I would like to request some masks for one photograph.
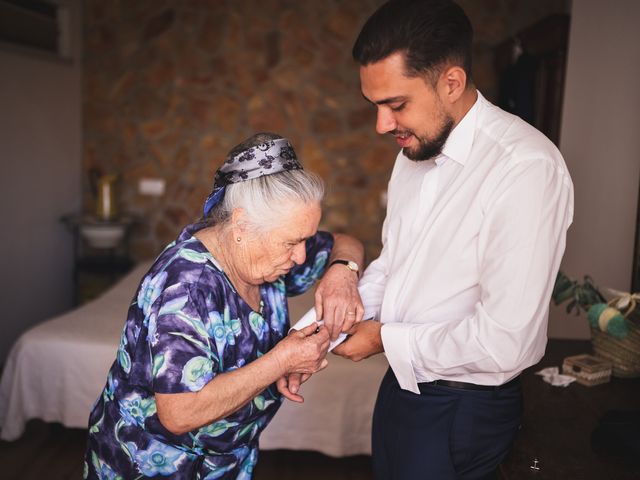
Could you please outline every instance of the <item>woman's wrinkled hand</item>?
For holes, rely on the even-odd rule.
[[[298,331],[293,331],[280,342],[276,346],[273,351],[277,359],[284,376],[294,373],[305,374],[311,374],[320,370],[325,367],[327,363],[325,359],[330,343],[328,330],[323,326],[314,323]]]
[[[306,374],[292,373],[287,376],[280,377],[276,383],[278,391],[286,398],[297,403],[304,403],[304,397],[298,393],[301,384],[307,381],[311,376],[311,374]]]
[[[283,375],[276,383],[278,391],[289,400],[300,403],[304,401],[303,397],[297,394],[300,385],[314,373],[325,368],[328,363],[326,356],[330,343],[328,330],[324,326],[320,327],[316,322],[298,331],[294,330],[278,344],[273,351],[279,359]]]

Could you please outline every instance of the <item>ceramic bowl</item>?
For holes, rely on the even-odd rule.
[[[104,249],[113,248],[117,247],[124,237],[125,231],[125,226],[121,224],[86,224],[80,226],[80,234],[87,242],[90,247]]]

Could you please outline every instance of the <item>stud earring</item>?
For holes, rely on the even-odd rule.
[[[237,243],[240,243],[241,241],[241,237],[237,237],[236,239]]]

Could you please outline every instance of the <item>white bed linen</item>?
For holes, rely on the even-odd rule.
[[[281,449],[296,450],[312,450],[336,457],[364,454],[371,454],[371,425],[373,409],[379,385],[388,366],[386,359],[383,355],[377,355],[361,362],[355,363],[332,354],[328,354],[329,366],[324,370],[311,377],[301,388],[300,394],[306,399],[303,404],[285,401],[273,420],[263,432],[260,438],[260,449],[265,450]]]
[[[138,266],[102,296],[76,309],[35,326],[24,333],[13,346],[7,360],[0,385],[0,437],[5,440],[13,440],[19,437],[23,431],[25,422],[32,418],[61,423],[69,427],[87,428],[88,415],[92,406],[105,384],[107,373],[115,357],[127,310],[140,280],[151,264],[145,263]]]
[[[35,326],[23,334],[14,345],[7,360],[0,386],[0,438],[13,441],[22,434],[26,421],[33,418],[62,423],[67,427],[86,428],[90,409],[104,386],[107,372],[114,360],[127,309],[139,282],[151,263],[143,263],[137,267],[101,297],[76,309]],[[345,456],[370,453],[371,418],[378,386],[388,364],[382,354],[357,364],[330,354],[328,368],[314,376],[300,388],[306,403],[298,404],[286,401],[262,435],[260,442],[260,449],[314,450],[333,456]],[[312,292],[289,300],[292,321],[299,318],[313,305]]]

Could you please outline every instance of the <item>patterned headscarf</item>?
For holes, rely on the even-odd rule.
[[[204,216],[206,217],[213,207],[219,203],[224,196],[225,187],[230,184],[237,183],[284,171],[303,169],[297,158],[294,149],[288,140],[284,138],[277,138],[247,149],[229,157],[225,163],[216,171],[213,189],[204,204]]]

